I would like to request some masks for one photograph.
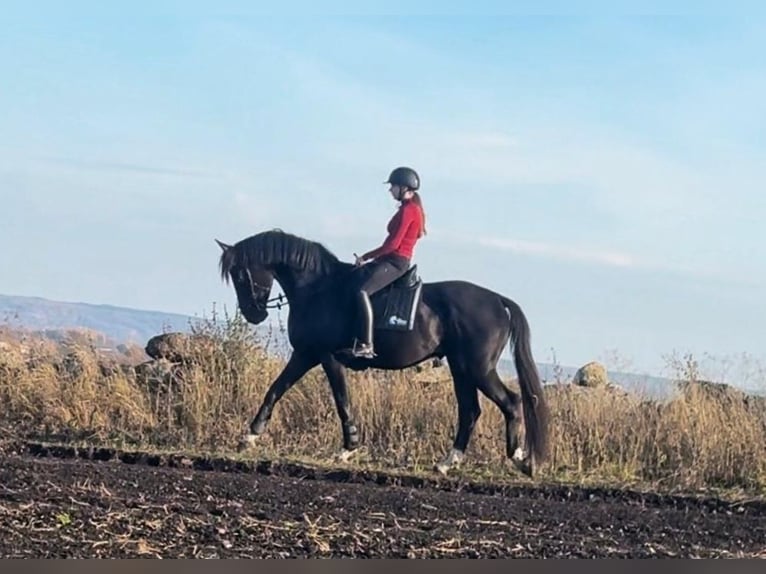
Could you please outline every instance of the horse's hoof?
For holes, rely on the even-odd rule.
[[[535,470],[535,465],[534,456],[522,457],[517,458],[514,454],[512,461],[517,470],[519,470],[523,474],[530,478],[534,478]]]
[[[350,449],[343,449],[335,455],[335,459],[337,462],[346,463],[350,461],[354,457],[358,454],[358,449],[348,450]]]
[[[435,465],[435,470],[445,476],[448,474],[449,470],[461,464],[464,457],[463,453],[455,449],[452,449],[445,459],[441,462]]]
[[[511,456],[511,460],[515,468],[523,474],[531,478],[533,477],[535,469],[535,463],[533,455],[529,455],[529,457],[521,447],[517,447]]]
[[[259,435],[251,434],[247,434],[242,437],[238,445],[238,449],[241,451],[248,450],[256,447],[259,441]]]
[[[348,449],[344,448],[334,456],[335,461],[343,463],[347,463],[352,459],[359,456],[365,449],[367,447],[361,446]]]

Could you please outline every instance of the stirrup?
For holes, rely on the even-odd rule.
[[[354,357],[371,359],[377,356],[374,352],[372,344],[365,343],[361,343],[355,339],[351,353]]]

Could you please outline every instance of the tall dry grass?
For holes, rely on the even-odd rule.
[[[7,343],[0,351],[0,428],[20,438],[86,440],[126,445],[233,452],[268,387],[283,366],[283,359],[269,349],[269,342],[258,339],[240,317],[214,318],[196,325],[182,364],[157,361],[136,365],[105,364],[95,349],[78,340],[53,347],[46,343],[28,344],[24,352]],[[541,473],[547,479],[662,485],[667,488],[733,488],[761,491],[766,488],[766,405],[735,391],[713,392],[703,385],[691,384],[672,400],[658,402],[610,388],[590,389],[563,384],[545,388],[552,413],[551,456]],[[447,366],[437,369],[420,371],[349,373],[353,412],[361,428],[366,449],[361,460],[382,466],[426,470],[450,448],[456,422],[456,407]],[[316,368],[288,393],[278,405],[261,446],[261,454],[325,459],[341,449],[340,427],[328,385],[321,370]],[[498,409],[482,397],[482,412],[465,464],[472,471],[498,476],[510,472],[504,457],[504,426]]]

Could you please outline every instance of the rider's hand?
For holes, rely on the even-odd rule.
[[[356,267],[360,267],[366,263],[364,259],[360,257],[355,253],[354,252],[355,261],[355,265]]]

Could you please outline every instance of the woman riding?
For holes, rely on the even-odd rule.
[[[355,255],[357,267],[364,266],[363,272],[359,273],[360,281],[356,294],[356,300],[359,307],[360,325],[351,353],[354,357],[371,358],[375,357],[373,346],[373,310],[369,297],[406,273],[409,268],[417,241],[426,233],[424,212],[421,199],[417,191],[420,187],[420,178],[413,169],[406,167],[398,167],[392,171],[386,183],[390,184],[389,192],[400,204],[399,208],[387,225],[388,235],[382,245],[364,254],[360,257]]]

